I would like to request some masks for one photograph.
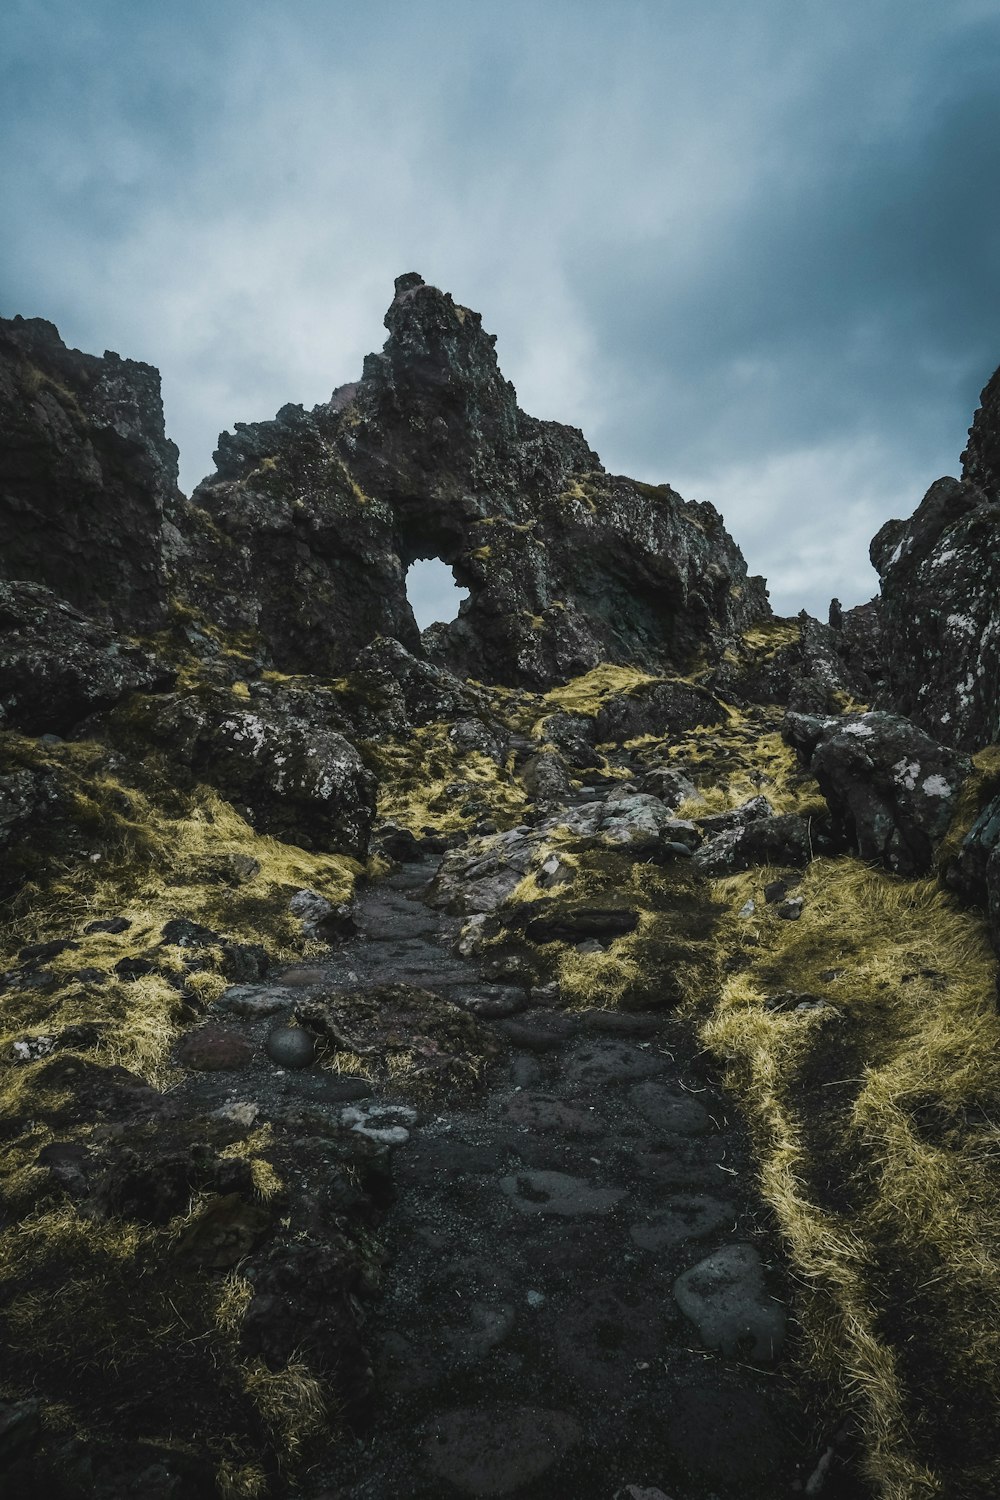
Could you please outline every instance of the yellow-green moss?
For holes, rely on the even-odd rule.
[[[654,676],[638,669],[602,662],[588,672],[545,694],[542,702],[547,712],[559,711],[593,717],[608,698],[627,693],[643,685],[657,680]]]
[[[514,826],[520,821],[526,802],[524,790],[511,771],[500,767],[480,750],[461,751],[453,744],[447,723],[435,723],[368,746],[367,753],[379,776],[378,818],[418,832],[428,828],[443,834],[465,830],[485,816],[493,818],[501,828]]]

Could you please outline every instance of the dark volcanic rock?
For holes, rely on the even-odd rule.
[[[703,874],[715,877],[732,874],[762,864],[805,866],[812,856],[810,829],[806,820],[794,814],[757,816],[714,834],[693,855],[691,864]]]
[[[909,521],[888,521],[872,542],[871,558],[881,577],[881,611],[889,691],[894,705],[942,742],[971,750],[1000,737],[1000,550],[997,545],[1000,520],[1000,370],[985,389],[970,432],[961,481],[948,477],[934,483]]]
[[[256,829],[307,846],[364,856],[374,812],[374,779],[340,729],[346,727],[337,696],[320,686],[303,688],[255,682],[240,694],[218,687],[142,700],[111,721],[111,730],[126,746],[151,741],[169,755],[180,782],[209,782],[248,814]]]
[[[160,692],[172,686],[175,674],[139,648],[126,643],[110,629],[97,624],[38,584],[28,582],[0,583],[0,727],[17,728],[31,735],[66,733],[92,712],[109,708],[133,691]]]
[[[390,336],[382,352],[366,358],[362,378],[310,412],[285,406],[274,421],[242,426],[220,438],[216,472],[199,487],[183,521],[193,593],[225,625],[259,629],[278,667],[339,672],[378,635],[392,637],[415,654],[421,640],[405,595],[405,568],[418,557],[440,556],[470,594],[456,622],[424,637],[453,669],[481,680],[539,686],[565,679],[604,660],[675,668],[769,614],[761,580],[748,579],[743,560],[712,506],[685,502],[671,490],[608,476],[577,430],[521,413],[478,315],[414,275],[399,278],[386,321]]]
[[[623,742],[646,735],[675,736],[684,735],[694,728],[724,723],[726,712],[719,700],[707,690],[679,680],[663,680],[641,685],[630,692],[611,699],[603,705],[596,718],[596,738],[599,743]]]
[[[891,870],[904,875],[921,873],[930,868],[935,847],[949,828],[959,787],[971,768],[967,759],[932,739],[908,720],[876,711],[845,719],[823,719],[797,714],[787,715],[783,732],[817,780],[831,810],[835,830],[865,859],[880,862]]]
[[[53,325],[40,319],[0,320],[0,564],[0,577],[26,579],[46,585],[78,607],[123,627],[156,628],[165,617],[166,586],[162,547],[163,518],[177,504],[177,449],[164,435],[159,376],[154,368],[107,351],[102,359],[65,347]]]
[[[850,699],[866,704],[871,698],[872,682],[859,655],[845,649],[844,636],[802,611],[794,621],[775,621],[775,626],[784,628],[788,638],[777,637],[773,648],[747,662],[740,658],[724,659],[713,674],[710,684],[728,700],[743,703],[779,703],[799,712],[830,713],[839,711]]]

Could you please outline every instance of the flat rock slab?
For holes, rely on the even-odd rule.
[[[505,1021],[500,1023],[497,1028],[506,1036],[513,1046],[536,1052],[553,1051],[564,1045],[575,1029],[574,1022],[560,1017],[551,1017],[542,1024],[533,1024],[527,1021]]]
[[[489,1410],[461,1408],[447,1412],[427,1424],[423,1452],[429,1472],[462,1494],[473,1497],[507,1496],[543,1476],[584,1436],[578,1424],[567,1413],[526,1406],[498,1406]]]
[[[619,1402],[627,1398],[645,1368],[662,1353],[662,1313],[649,1303],[631,1306],[625,1301],[620,1288],[605,1285],[575,1299],[558,1312],[553,1341],[555,1357],[563,1374],[577,1385]]]
[[[604,1215],[610,1213],[626,1194],[626,1190],[596,1187],[579,1178],[561,1172],[540,1170],[516,1174],[501,1179],[500,1186],[516,1208],[523,1213],[572,1217],[586,1215]]]
[[[632,1088],[629,1094],[630,1100],[650,1125],[663,1132],[690,1136],[702,1134],[712,1129],[712,1120],[706,1109],[698,1100],[679,1088],[654,1082],[643,1082]]]
[[[606,1122],[593,1111],[568,1104],[560,1100],[539,1094],[521,1092],[508,1102],[505,1113],[511,1122],[531,1131],[548,1133],[557,1132],[573,1136],[593,1138],[603,1135],[607,1129]]]
[[[238,1070],[246,1067],[253,1056],[254,1048],[240,1033],[213,1026],[205,1026],[189,1033],[182,1041],[176,1050],[176,1060],[183,1066],[196,1071],[208,1072]]]
[[[210,1006],[212,1013],[227,1014],[249,1019],[266,1018],[292,1008],[296,997],[292,987],[263,987],[247,985],[243,986],[231,986]]]
[[[610,1009],[596,1009],[579,1013],[579,1021],[582,1028],[590,1032],[633,1038],[645,1038],[653,1036],[662,1030],[662,1023],[660,1017]]]
[[[674,1285],[674,1296],[682,1311],[696,1326],[704,1344],[734,1358],[749,1346],[749,1355],[755,1361],[766,1364],[774,1363],[783,1343],[786,1321],[785,1309],[768,1294],[764,1279],[763,1264],[758,1251],[751,1245],[734,1244],[715,1251],[677,1279]]]
[[[630,1225],[630,1238],[639,1248],[652,1252],[670,1249],[685,1242],[700,1239],[723,1227],[732,1225],[737,1212],[733,1204],[706,1194],[683,1194],[672,1198],[664,1208],[651,1213],[642,1221]]]
[[[278,986],[309,987],[324,984],[328,978],[327,972],[323,969],[312,967],[304,967],[298,966],[279,972],[275,977]]]
[[[645,1079],[663,1072],[668,1061],[657,1053],[626,1041],[602,1039],[591,1042],[579,1043],[567,1054],[565,1075],[577,1085],[600,1086],[609,1082]]]

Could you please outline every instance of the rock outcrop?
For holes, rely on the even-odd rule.
[[[175,675],[169,668],[107,628],[97,624],[37,583],[0,583],[0,727],[19,729],[34,735],[50,733],[64,735],[91,713],[108,709],[132,692],[156,693],[172,685]]]
[[[890,696],[894,706],[943,742],[968,750],[982,746],[1000,736],[1000,567],[997,544],[1000,526],[1000,375],[998,371],[984,390],[963,457],[963,479],[945,478],[934,483],[909,521],[888,521],[872,542],[871,558],[880,575],[884,651]]]
[[[934,740],[903,718],[878,711],[839,719],[825,719],[791,712],[786,718],[783,732],[815,777],[832,813],[834,832],[864,859],[880,863],[902,876],[924,873],[931,867],[935,847],[949,829],[961,783],[972,768],[968,759]]]
[[[177,447],[165,437],[159,375],[153,367],[106,352],[102,359],[66,347],[51,322],[20,318],[0,319],[0,447],[0,577],[44,584],[74,605],[121,628],[152,630],[163,622],[168,597],[163,544],[164,520],[177,504]]]
[[[397,279],[384,350],[366,358],[362,378],[310,412],[287,405],[272,422],[240,425],[220,438],[215,473],[196,490],[182,524],[188,547],[184,570],[205,611],[228,627],[257,630],[280,669],[340,672],[379,634],[417,653],[421,642],[405,593],[405,570],[416,558],[440,556],[470,594],[455,623],[427,637],[446,666],[486,682],[548,687],[605,660],[682,668],[769,613],[762,581],[748,578],[742,557],[711,505],[684,502],[669,486],[652,487],[607,474],[578,430],[526,416],[498,368],[492,337],[483,330],[480,316],[412,274]]]

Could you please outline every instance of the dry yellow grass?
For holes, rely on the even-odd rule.
[[[981,1449],[949,1463],[941,1457],[940,1406],[949,1390],[961,1390],[987,1439],[1000,1411],[1000,1131],[993,1122],[1000,1099],[1000,1027],[994,1001],[995,963],[982,919],[963,910],[932,880],[905,882],[848,858],[814,861],[802,878],[803,912],[799,922],[782,921],[763,901],[762,888],[774,871],[752,871],[715,885],[733,915],[751,898],[757,907],[750,918],[729,918],[727,940],[749,966],[726,983],[702,1036],[722,1061],[754,1130],[762,1183],[804,1287],[803,1322],[814,1366],[836,1382],[861,1415],[869,1478],[883,1500],[985,1495],[1000,1471]],[[831,1161],[850,1203],[824,1202],[816,1179],[829,1178]],[[772,1008],[782,990],[826,1001],[811,1009]],[[854,1077],[842,1078],[847,1057]]]

